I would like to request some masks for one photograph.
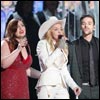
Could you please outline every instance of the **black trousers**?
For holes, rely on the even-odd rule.
[[[92,86],[94,87],[88,86],[82,86],[81,89],[82,87],[82,91],[79,97],[79,99],[99,99],[99,86]],[[71,99],[75,99],[76,96],[75,95],[73,91],[71,91],[73,90],[69,88],[70,98]]]
[[[79,99],[99,99],[99,86],[92,86],[94,87],[90,86],[84,85],[82,87],[82,91],[79,97]]]

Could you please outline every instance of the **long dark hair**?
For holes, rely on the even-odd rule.
[[[23,23],[22,19],[12,19],[8,24],[6,29],[6,33],[5,38],[7,41],[9,45],[10,50],[12,51],[17,47],[18,43],[15,38],[16,38],[15,34],[17,30],[18,25],[18,21],[22,21]]]

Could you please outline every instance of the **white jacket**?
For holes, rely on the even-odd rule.
[[[38,42],[37,49],[37,53],[39,60],[41,71],[43,71],[39,80],[38,81],[37,86],[36,84],[36,88],[40,86],[47,85],[55,85],[64,83],[63,84],[66,88],[67,86],[67,85],[73,89],[73,88],[78,87],[77,85],[71,77],[69,72],[67,68],[68,57],[66,56],[69,54],[63,54],[65,53],[61,51],[60,48],[58,48],[54,51],[53,52],[50,48],[49,42],[48,44],[47,40],[41,40]]]

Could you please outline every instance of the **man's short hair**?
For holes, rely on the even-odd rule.
[[[83,19],[87,17],[91,18],[93,20],[94,26],[95,24],[95,20],[93,16],[91,15],[84,15],[80,18],[80,22],[82,22]]]

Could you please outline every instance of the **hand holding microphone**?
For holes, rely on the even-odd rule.
[[[66,44],[66,39],[63,35],[59,35],[58,38],[59,38],[59,42],[58,46],[60,49],[64,49]]]

